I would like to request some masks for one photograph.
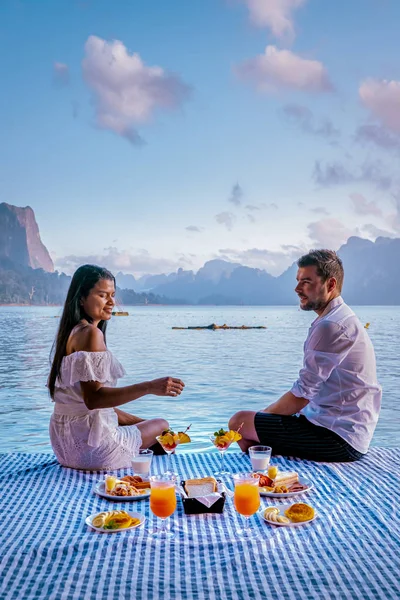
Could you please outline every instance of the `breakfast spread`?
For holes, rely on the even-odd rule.
[[[191,438],[186,433],[190,428],[190,424],[184,432],[179,432],[175,433],[172,429],[164,430],[161,435],[157,437],[158,442],[159,442],[165,451],[172,451],[176,448],[178,444],[182,444],[191,442]]]
[[[278,467],[276,466],[270,466],[268,470],[268,475],[260,474],[259,483],[260,491],[270,493],[283,494],[303,491],[308,489],[308,486],[300,483],[298,473],[293,471],[279,472]]]
[[[303,522],[308,521],[314,518],[315,514],[314,509],[310,506],[306,504],[302,503],[296,503],[289,508],[285,511],[285,515],[293,522]]]
[[[214,437],[213,442],[216,447],[221,450],[227,449],[233,442],[236,442],[242,439],[242,435],[239,433],[240,427],[237,431],[231,430],[225,430],[222,428],[214,433]]]
[[[315,512],[312,506],[302,503],[296,503],[288,507],[281,507],[285,514],[281,514],[279,507],[267,507],[263,513],[264,517],[267,521],[275,524],[288,525],[310,521],[315,517]]]
[[[150,487],[150,483],[142,480],[142,478],[138,476],[126,476],[120,479],[113,476],[106,476],[105,481],[105,489],[108,494],[112,496],[120,497],[148,495],[147,491]]]
[[[98,514],[92,519],[91,524],[95,527],[101,529],[108,530],[112,530],[125,529],[131,527],[136,526],[140,524],[140,519],[131,517],[126,511],[121,510],[119,511],[114,511],[102,512]]]
[[[269,508],[265,509],[264,514],[265,518],[270,521],[280,523],[290,523],[290,519],[284,516],[279,514],[280,513],[279,508],[273,507],[267,507]]]
[[[216,480],[212,477],[204,477],[197,479],[190,479],[186,480],[184,487],[187,494],[189,498],[192,498],[206,496],[213,493],[217,491],[217,484]]]

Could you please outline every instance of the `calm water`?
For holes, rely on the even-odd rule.
[[[147,397],[125,405],[124,409],[142,417],[165,416],[174,428],[182,429],[192,422],[193,449],[208,448],[207,435],[227,423],[230,415],[240,409],[262,409],[291,387],[302,361],[302,346],[314,314],[301,312],[297,307],[128,307],[130,317],[114,317],[108,327],[108,347],[124,365],[127,375],[118,385],[125,385],[167,375],[179,376],[187,385],[180,399],[171,398]],[[49,368],[49,354],[59,321],[57,317],[62,310],[58,307],[0,307],[0,451],[50,452],[48,426],[52,405],[45,386]],[[356,307],[355,311],[363,323],[371,322],[369,332],[375,347],[378,366],[378,376],[384,390],[382,411],[372,445],[387,446],[400,446],[398,386],[400,382],[400,307]],[[172,326],[206,325],[213,323],[234,325],[266,325],[267,330],[227,331],[173,331]]]

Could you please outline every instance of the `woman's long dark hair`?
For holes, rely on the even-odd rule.
[[[91,290],[97,282],[104,279],[113,281],[115,286],[115,279],[111,272],[104,268],[94,265],[83,265],[77,269],[72,278],[70,286],[67,295],[56,338],[51,351],[51,357],[54,353],[50,374],[48,380],[48,386],[51,398],[54,398],[55,383],[58,376],[61,378],[61,365],[63,357],[66,355],[66,348],[70,333],[80,320],[85,319],[90,323],[92,322],[91,317],[85,313],[81,304],[81,300],[86,298]],[[107,322],[102,319],[98,324],[98,328],[103,332],[105,338]]]

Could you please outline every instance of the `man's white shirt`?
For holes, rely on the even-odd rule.
[[[375,353],[367,332],[351,309],[346,305],[340,296],[330,302],[322,315],[313,322],[304,345],[304,362],[298,379],[294,384],[291,391],[295,396],[306,398],[310,402],[299,412],[311,422],[329,429],[341,437],[359,452],[366,453],[373,435],[380,411],[382,391],[377,381]]]

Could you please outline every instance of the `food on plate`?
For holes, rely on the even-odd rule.
[[[238,432],[242,427],[239,427],[237,431],[231,430],[225,430],[222,428],[214,433],[214,438],[213,442],[216,447],[221,450],[225,450],[234,442],[236,442],[242,439],[242,435]]]
[[[212,477],[203,477],[205,478],[194,479],[190,479],[186,480],[185,485],[185,490],[189,498],[204,496],[214,493],[217,489],[217,484],[216,480]]]
[[[176,433],[171,429],[165,430],[162,433],[157,439],[163,448],[163,449],[167,451],[171,451],[175,449],[178,444],[182,444],[191,442],[191,438],[185,433],[190,429],[191,425],[189,425],[184,432],[180,432]]]
[[[315,514],[314,510],[311,506],[304,503],[295,503],[289,508],[285,511],[285,515],[293,522],[301,522],[308,521],[314,518]]]
[[[101,528],[107,530],[112,530],[123,529],[134,526],[140,524],[140,519],[132,518],[126,511],[120,510],[122,511],[112,511],[104,512],[100,513],[93,518],[92,523],[93,527]]]
[[[272,488],[273,488],[274,484],[273,480],[269,477],[265,475],[261,474],[260,473],[259,482],[259,486],[262,487],[268,486]]]
[[[100,512],[92,521],[92,525],[96,527],[103,527],[104,523],[108,513],[106,512]]]
[[[268,477],[273,480],[277,476],[278,472],[278,467],[276,466],[269,466],[268,471]]]
[[[278,467],[270,467],[268,471],[268,476],[261,474],[259,480],[260,491],[272,493],[289,493],[302,491],[308,489],[308,486],[300,483],[299,482],[298,472],[279,472]]]
[[[117,479],[116,477],[106,476],[105,481],[105,490],[109,495],[119,497],[138,496],[147,494],[147,489],[150,488],[150,483],[142,480],[141,477],[126,476],[121,479]]]
[[[282,523],[290,523],[290,519],[284,516],[279,514],[279,509],[275,507],[268,507],[264,512],[264,517],[268,520],[273,522]]]
[[[139,476],[132,476],[128,475],[123,477],[122,477],[120,481],[129,483],[131,485],[137,488],[138,489],[149,489],[150,487],[150,482],[148,481],[143,481],[143,479]]]
[[[105,490],[108,492],[112,491],[118,479],[116,476],[110,475],[106,475],[105,478]]]

